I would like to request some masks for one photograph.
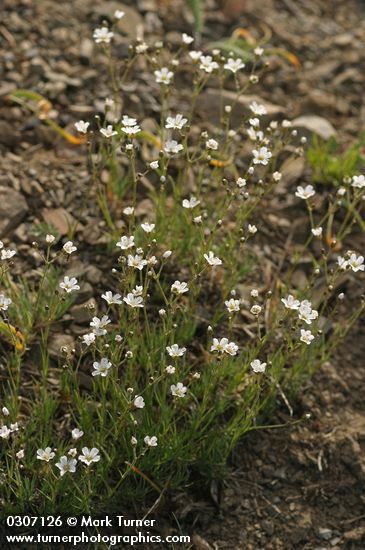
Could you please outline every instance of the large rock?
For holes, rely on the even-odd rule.
[[[297,118],[292,121],[293,127],[305,130],[310,134],[314,133],[323,139],[326,140],[337,135],[336,130],[328,120],[324,118],[317,115],[304,115]],[[303,135],[303,132],[300,134]]]
[[[9,187],[0,186],[0,237],[2,237],[20,224],[28,210],[28,206],[23,196],[17,191]]]

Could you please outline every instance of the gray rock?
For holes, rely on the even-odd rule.
[[[25,216],[28,210],[28,206],[22,194],[9,187],[0,186],[0,237],[2,237],[10,231],[18,226]]]
[[[313,133],[325,140],[337,135],[336,131],[332,124],[326,119],[317,115],[304,115],[297,118],[292,121],[293,127],[297,128],[301,128],[305,130],[311,134]]]

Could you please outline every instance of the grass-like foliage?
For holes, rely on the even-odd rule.
[[[303,155],[302,144],[289,145],[296,134],[288,120],[267,122],[265,106],[253,101],[247,108],[247,115],[237,119],[236,103],[256,83],[264,66],[262,48],[257,48],[249,65],[214,50],[210,56],[190,49],[193,39],[184,34],[178,52],[138,42],[130,46],[128,58],[122,61],[113,58],[113,37],[117,30],[118,11],[114,28],[95,29],[94,40],[104,54],[111,81],[111,96],[106,100],[104,114],[89,122],[77,121],[78,140],[86,144],[90,174],[90,201],[96,198],[104,218],[108,244],[92,247],[78,241],[72,227],[67,243],[39,228],[33,252],[39,261],[38,278],[22,280],[12,274],[15,263],[27,261],[1,242],[0,282],[1,390],[1,501],[4,512],[83,512],[108,509],[177,487],[221,476],[233,447],[245,433],[261,428],[278,396],[290,407],[288,396],[324,361],[345,336],[365,306],[361,302],[336,323],[343,296],[334,290],[344,271],[363,272],[364,259],[351,250],[338,257],[335,250],[353,228],[363,203],[365,177],[357,174],[332,198],[323,191],[320,202],[311,184],[289,190],[298,213],[308,212],[307,241],[264,282],[265,262],[251,243],[270,244],[271,236],[260,231],[265,206],[283,180],[278,166],[287,149]],[[96,302],[85,305],[89,318],[75,346],[63,346],[56,361],[48,346],[53,333],[70,321],[70,307],[83,289],[84,281],[73,276],[73,259],[80,257],[91,263],[97,254],[104,273],[103,288],[96,291]],[[145,121],[124,106],[129,94],[126,82],[142,78],[151,94],[160,97],[159,109]],[[208,83],[216,87],[220,106],[218,113],[210,113],[217,124],[201,120],[196,106]],[[302,257],[310,260],[307,284],[298,290],[291,277]],[[190,92],[182,99],[179,81]],[[35,99],[23,92],[19,100]],[[234,92],[225,99],[225,87]],[[324,324],[332,329],[325,335]],[[317,293],[321,279],[323,292]]]

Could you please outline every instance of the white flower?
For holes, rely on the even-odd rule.
[[[177,345],[179,344],[174,344],[170,346],[165,347],[168,353],[171,357],[180,357],[184,355],[186,351],[186,348],[184,347],[181,348]]]
[[[156,436],[151,436],[153,437],[147,436],[145,436],[144,441],[146,445],[150,447],[154,447],[158,445],[158,441]]]
[[[352,179],[352,184],[351,182],[352,187],[361,189],[365,187],[365,176],[363,175],[354,175]]]
[[[298,309],[298,318],[304,321],[308,324],[311,324],[313,320],[314,320],[318,317],[318,313],[316,310],[312,309],[311,303],[309,301],[306,300],[302,301],[299,308]]]
[[[110,305],[114,304],[118,304],[118,305],[122,304],[121,295],[117,293],[113,295],[114,294],[110,291],[106,291],[101,297]]]
[[[140,126],[136,125],[137,126],[124,126],[120,129],[129,136],[133,136],[139,133],[141,130]],[[133,146],[130,147],[133,148]],[[131,145],[130,143],[129,145]]]
[[[338,195],[342,197],[343,196],[346,194],[346,188],[344,187],[340,187],[337,192]]]
[[[167,373],[171,375],[175,373],[175,369],[176,370],[174,366],[170,365],[168,365],[165,370],[166,370]]]
[[[301,333],[300,340],[308,345],[311,343],[314,338],[310,330],[307,330],[301,329]]]
[[[110,43],[110,42],[114,35],[115,34],[106,27],[102,27],[100,28],[96,28],[93,33],[93,37],[96,43]]]
[[[258,304],[254,304],[251,308],[250,311],[252,314],[256,316],[260,314],[262,310],[262,307],[259,305]]]
[[[128,256],[128,266],[141,271],[147,264],[147,261],[141,256],[137,254],[135,256],[129,255]]]
[[[37,452],[37,459],[47,462],[48,462],[54,458],[55,456],[55,454],[50,447],[46,447],[45,449],[38,449]]]
[[[182,42],[187,45],[191,44],[194,40],[194,38],[190,36],[185,33],[183,33],[182,36]]]
[[[113,130],[113,129],[112,125],[108,125],[106,128],[102,128],[101,127],[100,132],[104,137],[109,138],[113,137],[113,136],[117,135],[117,131]]]
[[[219,68],[219,66],[217,62],[213,61],[212,57],[208,55],[209,56],[205,56],[201,55],[199,58],[200,62],[200,69],[204,70],[207,73],[212,73],[214,70]]]
[[[162,256],[164,259],[168,259],[172,254],[172,251],[170,250],[168,250],[164,252]]]
[[[239,177],[236,181],[236,185],[240,188],[241,188],[245,187],[247,183],[246,179]]]
[[[85,433],[81,430],[77,428],[74,428],[71,433],[72,439],[77,440],[81,438],[84,434]]]
[[[225,69],[230,71],[235,74],[238,70],[242,69],[246,66],[245,65],[240,58],[234,59],[229,57],[227,63],[223,64]]]
[[[126,236],[122,236],[118,242],[116,244],[117,247],[121,248],[121,250],[126,250],[135,246],[134,240],[134,236],[129,236],[131,237]]]
[[[173,72],[168,69],[169,68],[163,67],[159,70],[155,70],[154,73],[156,80],[157,83],[161,83],[166,85],[170,84],[173,77]]]
[[[217,141],[213,139],[210,139],[206,141],[206,148],[209,149],[213,150],[217,150],[219,145]]]
[[[200,202],[196,197],[192,196],[191,195],[190,199],[184,199],[182,202],[182,206],[187,209],[192,209],[199,205],[200,203]]]
[[[123,298],[124,302],[128,305],[133,308],[143,308],[144,306],[143,302],[143,298],[132,293],[128,293],[126,297]]]
[[[249,119],[249,122],[251,126],[255,127],[259,127],[260,123],[260,122],[259,118],[256,117],[254,118]]]
[[[238,346],[233,342],[229,342],[225,347],[224,351],[228,354],[232,356],[234,356],[236,355],[238,350]]]
[[[144,42],[141,43],[136,45],[135,50],[136,48],[136,53],[139,54],[145,53],[148,49],[148,45]]]
[[[292,122],[286,119],[285,118],[282,122],[282,127],[284,128],[288,128],[292,127]]]
[[[122,120],[122,125],[125,126],[130,126],[132,127],[138,125],[137,123],[137,119],[130,117],[126,115],[123,115]]]
[[[189,291],[188,284],[185,282],[176,281],[172,284],[171,288],[171,292],[178,294],[182,294],[187,292]]]
[[[302,186],[298,186],[295,195],[296,196],[299,198],[306,200],[315,195],[315,191],[312,185],[307,185],[304,189]]]
[[[24,449],[19,450],[16,454],[16,456],[19,460],[20,459],[24,458]]]
[[[317,228],[312,228],[311,231],[313,235],[317,237],[321,237],[323,232],[323,228],[321,227],[315,227]]]
[[[47,234],[45,239],[48,244],[52,244],[55,240],[55,236],[51,234]]]
[[[70,455],[72,457],[76,457],[77,453],[77,449],[76,448],[72,448],[68,451],[68,455]]]
[[[63,246],[63,251],[68,254],[70,255],[77,250],[77,247],[73,245],[73,242],[71,241],[67,241]]]
[[[80,286],[76,283],[79,283],[75,277],[71,277],[65,276],[63,280],[59,283],[59,287],[65,291],[66,293],[70,293],[73,291],[80,290]]]
[[[197,62],[201,57],[202,56],[202,52],[201,51],[197,51],[193,50],[189,52],[189,55],[193,61]]]
[[[354,253],[352,253],[347,261],[347,265],[351,268],[353,272],[362,271],[364,271],[365,268],[364,263],[364,257],[362,256],[358,256]]]
[[[298,310],[300,306],[300,301],[295,299],[294,296],[293,296],[289,294],[287,297],[288,298],[282,298],[281,300],[287,309]]]
[[[255,234],[257,231],[257,227],[254,225],[249,224],[248,227],[248,232],[252,234]]]
[[[6,297],[4,294],[0,294],[0,311],[6,311],[11,304],[12,303],[11,299]]]
[[[92,321],[90,322],[90,326],[93,327],[93,331],[96,336],[102,336],[106,334],[107,334],[107,332],[104,327],[112,321],[108,318],[109,317],[105,315],[100,319],[97,317],[93,317]]]
[[[149,233],[153,231],[155,227],[155,224],[149,223],[142,223],[141,226],[144,232]]]
[[[134,212],[134,207],[130,206],[128,207],[127,207],[123,209],[123,213],[128,216],[133,214]]]
[[[158,160],[154,161],[153,161],[149,164],[150,168],[155,170],[159,168],[159,164]]]
[[[254,50],[254,54],[259,57],[264,53],[264,49],[260,47],[256,47]]]
[[[342,256],[338,256],[337,258],[337,262],[340,269],[342,270],[346,270],[348,264],[347,260],[343,257]]]
[[[180,382],[179,382],[175,385],[170,385],[171,393],[174,397],[178,397],[181,398],[185,397],[187,391],[187,387],[185,386]]]
[[[91,124],[88,122],[86,122],[82,120],[80,120],[74,124],[76,128],[76,130],[80,133],[86,134],[89,126]]]
[[[261,116],[267,114],[267,110],[265,106],[257,103],[255,101],[251,103],[249,107],[252,113],[256,115],[257,116]]]
[[[11,249],[2,249],[1,252],[1,260],[5,260],[10,259],[16,254],[16,251]]]
[[[214,255],[213,251],[210,251],[206,254],[204,254],[204,258],[205,258],[209,265],[214,266],[222,265],[222,260]]]
[[[212,352],[216,351],[220,353],[224,353],[227,345],[228,345],[229,342],[227,338],[223,338],[221,339],[213,338],[213,342],[210,349]]]
[[[250,293],[251,297],[255,297],[254,298],[258,297],[259,293],[257,289],[252,289]]]
[[[225,305],[229,313],[237,312],[240,311],[240,300],[231,298],[230,300],[225,301]]]
[[[11,430],[5,425],[0,428],[0,438],[5,439],[6,439],[10,436],[11,432]]]
[[[184,125],[188,122],[188,118],[184,118],[182,114],[178,114],[174,117],[167,117],[166,123],[165,126],[166,129],[182,129]]]
[[[10,413],[7,407],[4,406],[2,409],[2,414],[5,416],[9,416]]]
[[[267,363],[262,362],[258,359],[254,359],[250,364],[251,368],[252,368],[253,372],[258,373],[263,373],[265,372]]]
[[[182,150],[183,150],[183,145],[178,143],[176,140],[168,140],[164,145],[164,152],[170,155],[177,154]]]
[[[60,469],[60,475],[62,476],[67,472],[73,473],[77,470],[76,469],[77,460],[73,458],[68,459],[66,455],[62,456],[61,457],[58,463],[56,463],[56,467]]]
[[[283,175],[279,172],[277,171],[273,173],[273,178],[275,182],[279,182],[281,180],[282,176]]]
[[[117,9],[114,13],[114,17],[119,20],[123,18],[125,14],[125,12]]]
[[[101,458],[98,449],[94,447],[94,448],[90,449],[87,447],[83,447],[82,450],[82,454],[78,457],[80,461],[89,466],[94,462],[98,462]]]
[[[134,400],[134,407],[139,408],[141,409],[145,407],[145,402],[143,397],[141,396],[136,396]]]
[[[112,366],[111,362],[106,358],[105,357],[100,360],[100,362],[94,362],[93,365],[94,370],[91,372],[92,376],[97,376],[106,377],[108,374],[109,370]]]
[[[132,294],[136,296],[142,296],[143,292],[143,286],[136,285],[138,286],[134,287],[136,288],[132,290]]]
[[[135,446],[135,444],[136,446],[138,442],[137,440],[133,435],[131,438],[131,444]]]
[[[258,164],[267,165],[269,161],[272,156],[272,153],[266,148],[268,147],[262,147],[258,150],[254,150],[252,151],[253,155],[253,162],[254,164]]]
[[[88,333],[82,336],[82,342],[88,346],[95,342],[96,337],[95,333],[91,332],[93,333]]]

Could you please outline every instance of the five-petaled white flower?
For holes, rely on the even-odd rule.
[[[174,117],[167,117],[165,127],[167,129],[182,129],[187,122],[188,122],[188,118],[184,118],[182,114],[176,114],[176,116]]]
[[[181,398],[185,397],[187,391],[187,387],[185,386],[180,382],[179,382],[175,385],[170,385],[171,393],[174,397],[178,397]]]
[[[46,447],[45,449],[38,449],[37,452],[37,459],[47,462],[48,462],[54,458],[55,456],[55,454],[50,447]]]
[[[209,149],[213,150],[217,150],[219,145],[217,141],[211,138],[212,139],[207,140],[206,143],[206,148]]]
[[[62,476],[67,472],[73,473],[77,470],[76,469],[77,460],[73,458],[68,459],[67,456],[63,455],[65,456],[61,456],[60,461],[56,463],[56,467],[60,470],[60,475]]]
[[[92,376],[97,376],[106,377],[108,374],[109,370],[112,366],[111,362],[106,358],[104,357],[105,358],[101,358],[100,362],[95,361],[94,363],[93,361],[93,366],[94,370],[91,372]]]
[[[133,308],[142,308],[144,307],[143,300],[142,296],[136,295],[132,293],[128,293],[126,297],[123,298],[124,302],[128,305]]]
[[[134,240],[134,236],[129,236],[131,237],[126,236],[122,236],[118,242],[116,244],[117,247],[121,248],[121,250],[126,250],[135,246]]]
[[[155,227],[155,224],[151,223],[142,223],[141,226],[144,232],[149,233],[153,231]]]
[[[199,205],[200,203],[200,202],[195,196],[191,196],[190,199],[184,199],[182,202],[182,206],[187,209],[192,209]]]
[[[118,132],[114,130],[112,125],[108,125],[106,128],[102,128],[101,127],[100,132],[104,137],[109,138],[113,137],[113,136],[117,135]]]
[[[90,124],[89,122],[86,122],[82,120],[80,120],[74,124],[76,128],[76,130],[80,133],[86,134],[88,130],[88,128]]]
[[[303,300],[305,301],[302,301],[298,309],[298,318],[306,322],[307,324],[311,324],[313,320],[315,320],[318,316],[318,311],[312,309],[312,303],[307,300]]]
[[[134,405],[134,407],[141,409],[145,407],[145,402],[143,397],[141,396],[136,396],[133,403]]]
[[[95,447],[90,449],[87,447],[83,447],[82,450],[82,454],[78,457],[80,461],[89,466],[94,462],[96,462],[100,461],[101,456],[100,458],[99,450]]]
[[[272,156],[272,154],[268,149],[267,147],[260,147],[260,149],[258,150],[254,150],[252,151],[253,155],[253,162],[254,164],[258,164],[267,165]]]
[[[122,303],[121,296],[119,293],[114,294],[110,291],[107,291],[101,296],[109,305],[116,304],[120,305]]]
[[[67,241],[63,246],[63,251],[68,254],[70,255],[77,250],[77,247],[73,245],[73,242],[71,241]]]
[[[11,430],[5,425],[3,425],[0,429],[0,438],[5,439],[6,439],[10,436],[11,432]]]
[[[110,43],[110,42],[114,35],[115,34],[106,27],[102,27],[100,28],[96,28],[93,33],[93,37],[96,43]]]
[[[204,258],[205,258],[209,265],[214,266],[222,265],[222,260],[214,255],[213,251],[210,251],[206,254],[204,254]]]
[[[361,189],[365,187],[365,176],[363,175],[354,175],[352,179],[352,184],[351,182],[352,187]]]
[[[63,280],[59,283],[59,287],[65,291],[66,293],[70,293],[73,291],[80,290],[80,286],[76,283],[79,283],[75,277],[71,277],[65,276]]]
[[[164,147],[164,152],[169,155],[171,155],[178,154],[182,149],[183,151],[183,145],[178,143],[176,140],[170,140],[165,142]]]
[[[225,300],[225,305],[229,313],[232,313],[240,311],[240,300],[232,298],[226,301]]]
[[[182,33],[182,40],[183,44],[189,45],[190,44],[194,41],[194,38],[189,35],[185,33]]]
[[[296,192],[295,191],[295,196],[297,196],[299,198],[306,200],[315,195],[315,191],[312,185],[307,185],[304,189],[302,186],[298,186]]]
[[[226,344],[224,351],[228,354],[232,356],[234,356],[237,354],[238,350],[238,346],[233,342],[228,342],[230,343]]]
[[[166,67],[163,67],[159,70],[155,70],[154,72],[155,78],[157,83],[161,83],[166,85],[170,84],[173,77],[173,72],[171,71]]]
[[[197,51],[193,50],[189,52],[189,55],[194,62],[195,62],[199,61],[202,55],[202,51]]]
[[[252,367],[253,372],[258,373],[263,373],[265,372],[267,363],[263,362],[262,363],[259,359],[255,359],[250,363],[251,369]]]
[[[251,103],[249,107],[252,113],[256,115],[257,116],[261,116],[267,114],[267,110],[265,106],[257,103],[255,101]]]
[[[200,55],[199,59],[200,61],[200,69],[201,69],[207,73],[212,73],[214,70],[219,68],[219,66],[217,62],[212,60],[212,56],[207,55],[207,56]]]
[[[240,58],[234,59],[229,57],[227,63],[223,64],[225,69],[230,71],[235,74],[238,70],[242,69],[246,66],[245,65]]]
[[[84,434],[85,433],[81,430],[77,428],[74,428],[71,433],[72,439],[77,440],[81,438]]]
[[[167,346],[166,349],[168,353],[171,357],[180,357],[184,355],[186,351],[186,348],[184,347],[180,348],[178,344],[172,344],[171,346]]]
[[[295,297],[289,294],[286,298],[282,298],[281,300],[282,302],[288,310],[289,309],[298,310],[300,306],[300,301],[294,298]]]
[[[82,336],[82,342],[88,346],[95,342],[96,338],[96,337],[95,333],[91,332],[93,333],[88,333]]]
[[[1,252],[1,260],[5,260],[10,259],[16,254],[16,251],[11,249],[2,249]]]
[[[311,229],[312,234],[316,237],[321,237],[323,232],[323,228],[321,227],[316,227]]]
[[[93,327],[93,331],[96,336],[102,336],[108,333],[104,327],[112,321],[107,317],[109,316],[104,315],[101,319],[97,317],[93,317],[91,323],[90,321],[90,326]]]
[[[189,290],[188,284],[185,282],[181,282],[177,280],[172,284],[171,289],[172,292],[178,294],[182,294],[188,292]]]
[[[136,254],[135,256],[131,255],[128,255],[128,266],[133,268],[135,269],[142,270],[147,264],[147,260],[143,259],[142,255]]]
[[[364,262],[364,257],[362,256],[358,256],[354,253],[352,253],[347,261],[347,265],[351,268],[353,272],[362,271],[364,271],[365,267]]]
[[[150,447],[154,447],[158,445],[158,440],[156,436],[145,436],[144,441],[146,445]]]
[[[229,343],[228,338],[221,338],[220,340],[216,338],[213,338],[213,342],[210,349],[212,352],[216,351],[220,353],[224,353],[225,351],[225,349],[228,344]]]
[[[4,294],[0,294],[0,311],[6,311],[11,304],[12,303],[11,299],[6,297]]]
[[[300,340],[308,345],[311,343],[314,338],[310,330],[307,330],[301,329],[301,333]]]
[[[121,10],[116,9],[114,13],[114,17],[119,20],[123,18],[125,14],[125,12]]]

